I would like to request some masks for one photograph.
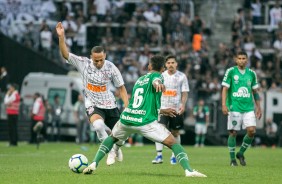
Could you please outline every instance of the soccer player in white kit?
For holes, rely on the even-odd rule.
[[[69,52],[65,43],[65,37],[63,25],[59,22],[56,27],[56,29],[59,39],[59,47],[63,57],[67,60],[67,63],[74,65],[80,73],[83,81],[84,89],[84,94],[86,111],[89,118],[91,124],[96,132],[98,137],[101,142],[105,139],[111,134],[111,130],[119,119],[120,113],[117,107],[117,103],[113,94],[109,88],[112,81],[115,86],[119,91],[125,107],[127,107],[128,103],[128,98],[126,88],[125,88],[123,79],[120,72],[116,66],[111,62],[105,59],[106,55],[103,48],[100,46],[96,46],[92,48],[91,53],[91,59],[84,57],[77,56]],[[108,157],[107,161],[107,165],[112,165],[115,161],[115,157],[118,161],[122,161],[122,153],[119,148],[122,144],[122,142],[117,142],[114,146]]]
[[[177,70],[177,64],[176,57],[172,55],[168,55],[165,60],[165,65],[167,70],[162,73],[164,80],[164,84],[166,88],[165,92],[162,93],[161,102],[161,109],[165,109],[170,108],[174,109],[177,113],[176,117],[172,117],[163,115],[160,116],[159,124],[160,123],[164,126],[169,129],[179,145],[181,143],[179,129],[183,128],[184,122],[184,118],[183,113],[184,113],[189,91],[188,80],[185,74]],[[152,159],[152,164],[161,164],[163,161],[162,156],[163,144],[156,142],[156,147],[157,155],[153,161]],[[176,164],[177,162],[173,152],[170,160],[171,164]]]

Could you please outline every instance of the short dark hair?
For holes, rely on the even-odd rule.
[[[95,46],[91,49],[91,53],[99,53],[104,52],[104,48],[101,46]]]
[[[240,51],[236,53],[236,56],[242,55],[246,55],[244,56],[248,57],[247,53],[244,51]]]
[[[151,57],[150,61],[152,68],[152,70],[158,71],[162,71],[161,70],[164,66],[165,58],[163,56],[159,55],[154,55],[156,56]]]
[[[165,63],[166,62],[170,59],[175,59],[176,61],[176,56],[174,55],[169,54],[171,55],[167,55],[165,59]]]

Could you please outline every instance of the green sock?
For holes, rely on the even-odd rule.
[[[96,162],[96,166],[98,166],[98,164],[103,158],[112,148],[114,144],[114,139],[110,136],[106,138],[101,144],[98,151],[97,152],[93,161],[94,162]]]
[[[199,144],[200,136],[198,135],[196,135],[195,140],[195,144]]]
[[[240,148],[240,152],[239,150],[240,154],[242,154],[243,155],[246,150],[249,146],[249,144],[250,146],[254,138],[252,137],[253,138],[250,137],[246,134],[243,139],[243,142]]]
[[[183,148],[180,144],[173,144],[171,148],[173,152],[176,157],[177,160],[183,168],[185,170],[193,171],[189,164],[189,160],[188,157]]]
[[[236,141],[236,137],[232,136],[229,135],[228,140],[228,147],[230,155],[231,160],[235,160],[235,155]]]
[[[205,140],[205,135],[202,135],[201,142],[201,144],[204,144]]]

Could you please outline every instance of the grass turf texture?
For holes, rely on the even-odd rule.
[[[165,148],[163,154],[165,163],[156,165],[151,164],[151,160],[156,156],[154,145],[147,145],[143,147],[135,147],[127,148],[123,147],[124,161],[108,167],[105,162],[105,158],[101,161],[97,171],[91,175],[86,175],[73,173],[68,167],[68,160],[73,154],[80,153],[84,154],[91,162],[99,145],[91,145],[87,144],[81,145],[76,145],[72,143],[42,143],[38,151],[34,145],[29,145],[25,143],[20,143],[18,147],[7,147],[7,142],[0,142],[0,184],[31,184],[35,183],[44,184],[80,184],[87,183],[100,184],[104,183],[122,184],[127,183],[144,184],[152,184],[191,183],[196,184],[200,183],[219,184],[223,183],[236,184],[240,183],[273,184],[282,182],[282,149],[260,148],[250,148],[245,154],[247,166],[230,167],[229,155],[227,147],[212,147],[196,148],[189,146],[184,147],[189,157],[192,168],[196,169],[208,176],[207,178],[186,178],[182,169],[179,164],[175,165],[170,165],[170,159],[171,151]]]

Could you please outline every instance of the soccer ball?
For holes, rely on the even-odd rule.
[[[78,173],[82,173],[82,172],[88,165],[88,159],[82,154],[76,154],[72,156],[69,160],[69,167],[73,172]]]

